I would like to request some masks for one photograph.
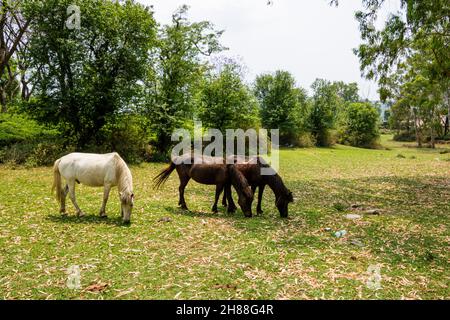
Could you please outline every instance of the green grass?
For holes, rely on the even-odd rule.
[[[68,201],[69,217],[60,217],[56,201],[50,193],[52,178],[51,168],[32,169],[0,167],[0,298],[9,299],[240,299],[449,299],[449,269],[450,155],[442,150],[417,149],[390,141],[385,135],[381,143],[389,150],[367,150],[341,146],[324,149],[281,150],[281,175],[295,196],[295,203],[290,206],[290,219],[282,221],[277,213],[272,192],[267,188],[263,202],[264,216],[245,219],[240,211],[233,215],[227,215],[223,209],[217,214],[211,213],[214,188],[190,182],[186,192],[186,200],[191,212],[185,212],[177,208],[178,192],[178,179],[175,172],[162,191],[154,191],[151,186],[152,178],[163,168],[164,164],[148,164],[132,167],[135,184],[136,203],[131,226],[122,226],[119,220],[119,205],[116,192],[112,193],[107,210],[110,216],[105,221],[97,217],[103,190],[77,186],[78,203],[88,216],[76,219],[72,205]],[[81,270],[81,291],[66,288],[67,268],[77,264]],[[379,264],[381,272],[381,290],[367,288],[368,267]],[[88,289],[91,284],[107,284],[106,288],[95,293]],[[363,217],[357,221],[344,218],[347,213],[358,213]],[[333,233],[344,228],[349,233],[343,238],[334,238]],[[369,208],[381,209],[381,215],[368,215],[363,212]],[[352,245],[351,241],[356,239],[363,243],[363,247]],[[351,204],[358,204],[363,209],[351,209]],[[171,218],[168,222],[158,221],[165,217]]]

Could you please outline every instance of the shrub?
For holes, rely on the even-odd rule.
[[[44,142],[38,143],[31,154],[26,160],[25,164],[30,167],[39,166],[45,166],[52,165],[55,160],[70,152],[70,151],[64,148],[56,142],[52,142],[46,141],[48,142]]]
[[[393,139],[394,141],[407,142],[412,142],[416,141],[416,137],[414,133],[415,132],[404,131],[402,131],[394,135]]]
[[[372,148],[376,146],[379,135],[379,117],[377,109],[369,103],[351,103],[344,108],[339,123],[339,131],[338,129],[339,143],[348,144],[352,146],[359,147]]]
[[[29,142],[39,140],[55,138],[58,134],[58,131],[54,129],[49,129],[40,125],[35,121],[18,114],[12,114],[4,113],[0,115],[0,146],[10,146],[17,143]]]
[[[312,135],[311,133],[303,133],[302,135],[301,133],[297,141],[297,146],[303,148],[315,147],[316,141]]]
[[[120,119],[113,119],[102,129],[102,133],[106,142],[103,146],[92,146],[88,148],[101,153],[116,151],[124,158],[124,160],[130,163],[139,163],[146,159],[146,149],[148,146],[150,140],[150,136],[147,130],[149,126],[146,119],[143,117],[135,115],[121,115]]]

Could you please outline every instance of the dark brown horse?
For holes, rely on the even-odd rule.
[[[195,164],[193,155],[186,155],[177,157],[171,160],[171,164],[154,178],[156,188],[162,186],[169,177],[172,172],[176,169],[180,180],[179,191],[179,205],[184,209],[188,209],[184,197],[184,191],[190,179],[202,184],[211,185],[216,185],[215,201],[211,211],[217,212],[217,204],[221,193],[224,189],[228,202],[228,212],[234,212],[236,209],[231,193],[231,184],[235,188],[238,194],[238,203],[247,218],[252,216],[252,209],[253,193],[250,186],[242,173],[238,170],[234,164],[227,165],[214,162],[212,158],[205,158],[201,164]]]
[[[262,157],[257,157],[252,159],[246,159],[246,162],[242,163],[236,163],[235,166],[245,177],[252,188],[252,191],[255,192],[258,186],[258,193],[257,214],[262,214],[262,210],[261,206],[263,193],[266,185],[267,185],[271,188],[275,195],[275,204],[279,212],[281,217],[288,218],[288,204],[294,201],[292,193],[284,184],[281,178],[267,163]],[[274,171],[272,175],[261,175],[261,168],[267,168]],[[229,198],[229,196],[226,189],[225,191],[222,202],[225,207]],[[238,158],[234,156],[234,161],[236,162]]]

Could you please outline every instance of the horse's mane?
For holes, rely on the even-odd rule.
[[[120,192],[127,191],[133,192],[132,191],[132,176],[130,171],[124,160],[121,158],[119,154],[115,153],[114,159],[116,171],[116,176],[118,180],[117,182],[118,186]]]

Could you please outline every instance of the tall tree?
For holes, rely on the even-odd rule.
[[[338,94],[337,89],[331,82],[321,79],[316,79],[312,85],[313,93],[311,109],[309,115],[308,122],[309,128],[315,138],[317,146],[330,146],[333,142],[331,138],[331,130],[334,128],[338,113],[343,102],[342,101]]]
[[[356,83],[346,83],[342,81],[335,81],[337,82],[333,82],[333,86],[335,86],[336,91],[339,96],[346,103],[355,103],[361,101],[361,99],[359,95],[359,91],[358,84]]]
[[[386,2],[386,0],[362,0],[365,10],[357,13],[356,17],[359,22],[363,42],[355,52],[360,59],[361,69],[367,78],[378,80],[382,92],[390,85],[392,74],[396,73],[398,68],[410,57],[417,54],[430,57],[422,70],[427,69],[425,79],[428,79],[429,83],[437,86],[434,90],[441,90],[447,109],[447,132],[450,115],[450,4],[448,0],[400,0],[401,10],[390,15],[383,28],[378,30],[374,27],[378,13]],[[339,0],[331,0],[331,4],[338,4]],[[386,98],[382,95],[382,99]]]
[[[202,121],[204,126],[221,130],[224,133],[226,129],[235,129],[240,128],[244,130],[251,128],[257,129],[259,126],[259,114],[258,103],[253,93],[244,83],[239,72],[239,66],[235,64],[225,64],[218,73],[215,73],[208,77],[202,87],[199,97],[200,106],[199,111],[199,116]]]
[[[171,135],[174,129],[185,126],[187,121],[192,119],[195,104],[194,97],[199,88],[199,83],[208,66],[204,58],[224,49],[219,43],[219,39],[223,32],[215,30],[213,25],[209,21],[190,22],[187,17],[188,6],[183,5],[172,15],[172,24],[164,26],[159,33],[159,44],[155,59],[156,65],[157,89],[149,96],[148,111],[153,124],[152,126],[156,136],[154,144],[161,153],[166,153],[171,146]]]
[[[294,78],[289,72],[280,70],[272,74],[265,74],[257,76],[254,87],[255,94],[259,102],[261,110],[261,119],[263,127],[270,129],[280,129],[280,143],[285,144],[296,144],[298,136],[305,131],[304,123],[307,106],[307,95],[305,90],[296,87]]]
[[[29,49],[31,64],[36,76],[34,83],[36,96],[28,105],[28,111],[42,121],[58,124],[67,138],[72,137],[80,149],[91,143],[102,144],[101,130],[108,120],[116,114],[125,111],[133,105],[136,96],[140,91],[140,81],[145,79],[148,66],[149,52],[155,45],[156,25],[150,8],[129,0],[120,3],[107,0],[81,0],[77,2],[81,11],[81,21],[80,28],[70,29],[66,26],[68,6],[73,2],[69,0],[52,0],[43,2],[30,2],[26,9],[27,17],[34,17],[32,22]]]
[[[11,93],[11,88],[16,87],[18,71],[16,67],[21,65],[16,63],[20,60],[18,60],[17,52],[24,49],[27,42],[26,35],[31,20],[24,18],[22,14],[22,9],[23,1],[3,0],[0,3],[0,97],[1,111],[5,112],[7,108],[8,92]]]

